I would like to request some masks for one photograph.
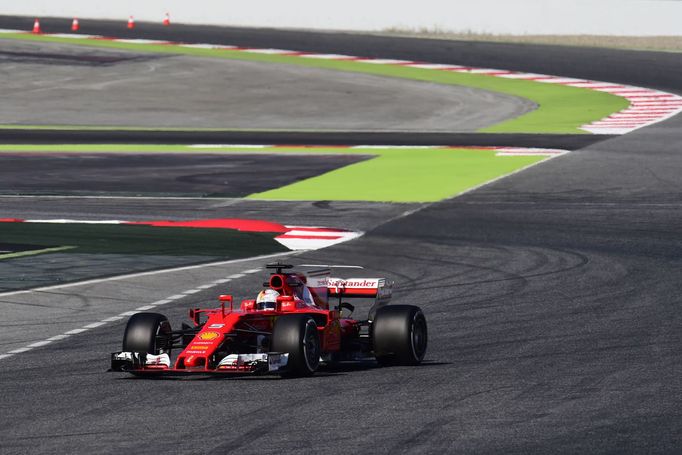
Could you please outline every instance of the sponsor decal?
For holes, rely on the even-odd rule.
[[[209,341],[214,340],[220,337],[221,335],[220,333],[211,331],[207,331],[209,332],[205,332],[201,333],[197,336],[200,340]]]
[[[377,288],[379,285],[379,279],[350,279],[346,280],[340,279],[330,279],[328,286],[331,287],[335,287],[358,288]]]
[[[191,343],[193,347],[194,346],[202,345],[211,346],[215,343],[211,341],[194,341]]]
[[[205,351],[203,350],[207,350],[211,347],[208,345],[194,345],[194,344],[189,346],[189,349],[196,350],[200,350]]]
[[[219,329],[224,327],[226,325],[224,324],[212,324],[207,328],[212,329]]]

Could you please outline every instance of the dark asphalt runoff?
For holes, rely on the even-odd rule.
[[[108,325],[1,361],[0,452],[5,453],[481,453],[678,453],[682,431],[682,314],[679,303],[682,290],[682,119],[678,118],[630,134],[591,145],[458,198],[433,205],[380,226],[359,240],[292,259],[296,262],[314,261],[366,265],[366,275],[385,275],[398,281],[394,302],[420,305],[428,317],[430,338],[426,364],[419,367],[382,368],[355,366],[302,379],[189,380],[141,380],[105,373],[108,352],[119,348],[123,322]],[[84,32],[213,42],[219,37],[232,44],[303,49],[524,70],[648,86],[682,93],[682,61],[677,54],[365,37],[360,35],[243,29],[143,26],[128,35],[122,23],[84,26]],[[187,308],[207,303],[224,287],[194,293],[163,308],[176,326]],[[228,283],[238,297],[252,296],[263,278],[251,275]],[[72,289],[73,300],[86,309],[90,300]],[[16,27],[17,19],[0,21],[0,28]]]
[[[148,196],[240,197],[277,188],[319,175],[370,158],[362,155],[279,156],[251,154],[244,155],[234,154],[137,154],[133,152],[122,154],[97,153],[19,154],[3,154],[0,170],[0,194],[43,195],[67,195]]]
[[[299,145],[303,144],[314,145],[430,145],[547,147],[571,150],[581,148],[614,137],[609,135],[569,134],[522,134],[444,133],[358,132],[351,131],[345,132],[229,131],[144,131],[125,130],[117,131],[95,130],[50,130],[0,129],[0,144],[88,144],[97,143],[120,144],[210,144]]]

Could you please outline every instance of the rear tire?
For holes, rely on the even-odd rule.
[[[129,318],[124,334],[123,341],[122,350],[130,352],[144,352],[155,355],[163,353],[170,355],[171,351],[171,326],[166,316],[156,313],[136,313]]]
[[[371,329],[374,354],[380,365],[418,365],[423,359],[427,348],[428,338],[427,324],[423,313],[419,307],[408,305],[387,305],[377,310]]]
[[[289,353],[287,366],[282,375],[299,377],[304,376],[311,376],[319,367],[321,345],[316,322],[309,315],[299,314],[278,316],[273,328],[271,350],[277,352]]]

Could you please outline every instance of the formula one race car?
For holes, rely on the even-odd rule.
[[[172,330],[166,317],[157,313],[137,313],[130,317],[124,333],[122,351],[111,355],[111,371],[125,371],[140,376],[152,376],[168,374],[201,374],[268,373],[292,376],[308,376],[313,374],[321,364],[374,359],[381,365],[418,365],[424,357],[427,346],[427,322],[419,307],[408,305],[388,305],[392,292],[392,283],[383,278],[330,278],[330,268],[320,266],[305,272],[294,272],[291,265],[277,263],[266,265],[272,272],[257,300],[243,300],[236,309],[231,295],[220,295],[221,307],[209,309],[190,309],[188,314],[194,326],[183,324],[181,330]],[[366,319],[353,319],[354,306],[345,299],[372,299]],[[173,349],[181,349],[180,353],[171,361]]]

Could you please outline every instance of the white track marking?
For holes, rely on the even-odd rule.
[[[180,299],[184,297],[184,295],[182,294],[177,294],[166,298],[170,301]]]
[[[180,271],[195,270],[203,268],[234,264],[284,256],[295,254],[295,252],[289,251],[285,252],[246,258],[215,262],[203,264],[166,269],[135,273],[104,278],[101,278],[64,284],[41,287],[16,291],[11,291],[0,293],[0,297],[14,296],[36,292],[50,291],[100,283],[115,281],[119,281],[124,279],[141,277],[158,275]],[[181,295],[178,297],[172,296],[178,298],[184,297]]]
[[[83,220],[61,219],[32,219],[30,220],[24,220],[24,222],[29,223],[40,223],[63,224],[71,224],[75,223],[82,224],[100,224],[104,225],[111,224],[121,224],[121,221],[117,220]]]
[[[36,342],[28,345],[27,347],[31,348],[35,348],[44,346],[52,343],[53,341],[48,339],[47,340]]]
[[[57,335],[49,338],[45,341],[59,341],[69,337],[69,335],[68,335],[60,334],[62,335]],[[122,319],[122,316],[121,318],[118,319]]]
[[[84,326],[83,328],[89,329],[93,329],[104,325],[108,322],[100,321]]]
[[[98,35],[78,34],[59,33],[55,34],[50,34],[50,36],[62,38],[81,39],[92,39],[99,38],[99,36]]]
[[[340,54],[304,54],[299,57],[308,58],[318,59],[339,60],[352,60],[356,59],[356,57]]]
[[[187,147],[192,148],[202,149],[206,148],[210,149],[223,148],[231,148],[254,149],[261,149],[270,147],[274,147],[274,145],[250,144],[192,144]]]
[[[142,311],[147,311],[159,306],[167,304],[184,297],[197,293],[201,291],[229,281],[262,271],[260,268],[255,268],[246,270],[242,272],[231,275],[227,278],[213,281],[151,303],[147,305],[136,308],[135,310],[123,312],[117,315],[106,318],[63,333],[40,341],[34,342],[26,346],[12,350],[0,355],[0,360],[4,359],[48,345],[56,341],[60,341],[75,335],[81,334],[93,329],[118,321]],[[101,280],[92,280],[86,283],[110,281],[108,278]],[[203,264],[203,267],[214,266],[222,263]],[[243,262],[246,260],[236,260],[234,261],[227,261],[227,263]],[[260,259],[265,258],[262,256],[257,258],[249,258],[249,260]],[[74,285],[82,285],[87,282],[74,283]],[[282,254],[276,255],[269,255],[265,257],[281,256]],[[133,276],[140,276],[138,275],[128,275],[128,277]],[[183,268],[171,270],[184,270]],[[288,252],[285,254],[289,255],[292,253]],[[169,272],[169,269],[163,272]]]

